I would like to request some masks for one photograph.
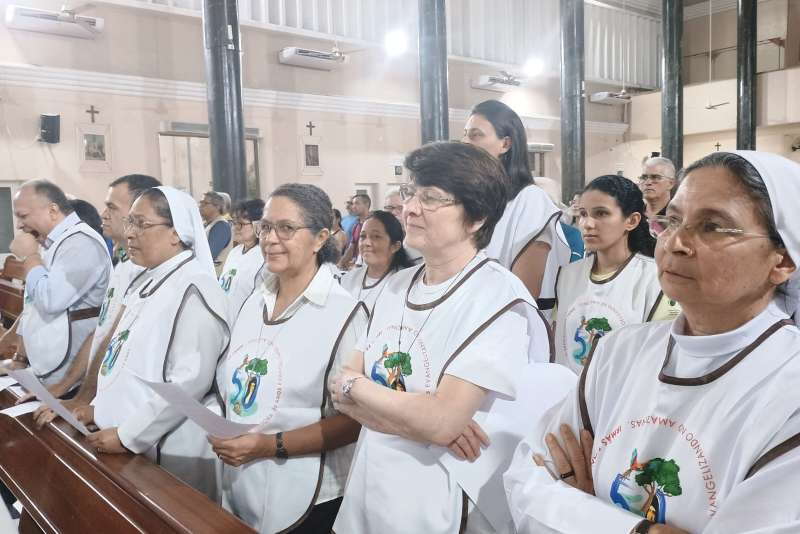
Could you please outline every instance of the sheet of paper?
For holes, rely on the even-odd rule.
[[[219,438],[228,439],[240,436],[249,432],[254,429],[257,425],[247,425],[230,421],[213,412],[189,395],[185,391],[175,384],[159,382],[151,382],[137,377],[178,411],[193,421],[210,435]]]
[[[561,401],[577,382],[577,376],[564,366],[547,363],[529,363],[518,376],[517,396],[514,401],[495,398],[490,413],[477,412],[474,419],[491,439],[490,445],[482,450],[480,457],[472,463],[458,458],[445,448],[431,445],[429,449],[443,467],[449,472],[478,507],[499,534],[513,532],[513,525],[501,477],[508,467],[518,444],[551,406]]]
[[[17,385],[13,385],[7,388],[7,389],[18,397],[20,397],[24,396],[27,392],[22,386]]]
[[[84,435],[89,435],[90,433],[86,426],[82,423],[56,398],[49,392],[33,373],[30,369],[20,369],[22,370],[9,371],[9,375],[18,381],[18,383],[44,403],[60,417]]]
[[[10,407],[0,411],[0,414],[2,414],[15,418],[34,411],[43,404],[39,401],[31,401],[22,404]]]
[[[2,391],[11,386],[15,385],[17,382],[15,379],[9,376],[1,376],[0,379],[0,391]]]

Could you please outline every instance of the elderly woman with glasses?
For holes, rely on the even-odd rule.
[[[363,424],[344,502],[333,530],[346,534],[458,532],[460,524],[475,532],[505,531],[511,520],[505,501],[494,498],[499,491],[484,491],[503,469],[517,442],[510,436],[515,425],[498,416],[501,405],[512,403],[529,356],[544,362],[549,358],[547,329],[528,291],[519,279],[483,252],[504,209],[509,180],[499,161],[480,148],[464,143],[433,143],[411,152],[404,161],[413,181],[402,188],[408,244],[423,252],[424,265],[393,274],[375,304],[368,330],[344,370],[330,382],[329,391],[337,408]],[[494,454],[479,454],[488,445]],[[472,464],[455,457],[476,459]]]
[[[176,384],[209,407],[219,409],[215,396],[211,391],[217,363],[228,346],[229,332],[225,297],[217,282],[212,259],[197,206],[189,195],[169,187],[157,187],[145,191],[134,203],[124,223],[128,255],[135,264],[145,268],[141,284],[127,296],[125,309],[115,326],[98,372],[96,395],[89,409],[81,411],[80,417],[87,423],[93,422],[101,429],[88,437],[88,441],[99,453],[123,453],[128,451],[146,455],[183,480],[214,498],[217,487],[214,458],[200,428],[189,421],[151,390],[142,380]]]
[[[223,505],[260,532],[329,533],[342,499],[345,482],[360,424],[334,411],[324,389],[328,376],[341,368],[343,355],[350,354],[367,324],[366,308],[337,283],[326,263],[335,262],[340,252],[329,231],[332,224],[332,205],[327,195],[315,185],[285,184],[276,189],[269,198],[259,225],[259,237],[267,268],[263,285],[246,300],[232,329],[231,349],[218,371],[217,380],[225,401],[226,417],[234,422],[257,425],[254,431],[232,439],[209,438],[224,465],[222,477]]]
[[[682,314],[672,321],[629,326],[600,338],[588,356],[578,388],[544,418],[540,426],[518,447],[512,468],[506,475],[506,489],[519,533],[559,532],[568,533],[596,532],[664,534],[800,532],[800,507],[795,497],[800,478],[800,333],[790,317],[797,312],[800,281],[793,258],[800,257],[800,225],[795,204],[800,196],[800,166],[780,156],[757,152],[715,153],[689,166],[664,216],[653,217],[649,226],[657,237],[656,260],[663,292],[682,303]]]
[[[228,297],[231,320],[235,319],[242,305],[246,299],[253,291],[263,274],[264,258],[258,243],[257,228],[262,216],[265,202],[259,198],[240,202],[234,210],[233,226],[233,238],[237,245],[230,252],[227,257],[219,279],[220,285]]]

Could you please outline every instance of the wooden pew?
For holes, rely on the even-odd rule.
[[[22,262],[16,259],[12,256],[8,256],[5,260],[2,271],[0,273],[0,320],[7,326],[14,322],[22,311],[23,303],[23,289],[18,284],[14,284],[13,281],[23,281],[23,271]]]
[[[60,419],[39,430],[34,427],[31,413],[14,419],[0,414],[0,479],[22,503],[24,509],[20,521],[20,534],[65,534],[93,532],[119,534],[134,533],[175,533],[192,534],[215,533],[255,533],[252,529],[235,517],[143,456],[133,455],[96,454],[86,445],[82,435]],[[0,410],[13,405],[17,398],[11,391],[0,392]]]

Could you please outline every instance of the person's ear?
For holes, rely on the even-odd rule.
[[[633,231],[640,224],[642,217],[641,213],[637,212],[634,212],[626,218],[625,225],[625,230],[629,232]]]
[[[796,269],[796,265],[786,249],[780,248],[771,253],[777,255],[776,262],[769,275],[770,282],[776,286],[780,285],[790,279]]]
[[[403,245],[402,242],[397,241],[399,242],[395,242],[390,245],[390,252],[393,256]]]
[[[316,236],[316,241],[314,247],[314,254],[318,253],[323,247],[326,242],[330,236],[330,232],[328,228],[323,228]]]
[[[512,141],[510,137],[506,136],[502,138],[502,144],[500,152],[501,155],[506,153],[511,149],[512,145]]]
[[[171,229],[170,240],[170,244],[173,246],[180,247],[182,242],[176,231],[174,227]]]

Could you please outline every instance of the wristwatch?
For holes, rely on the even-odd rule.
[[[359,379],[366,378],[364,375],[357,375],[359,376],[354,376],[348,379],[343,382],[341,387],[342,395],[348,398],[351,398],[350,392],[355,382]]]
[[[276,458],[282,459],[286,459],[289,457],[288,452],[284,445],[283,438],[283,433],[279,432],[275,435],[276,443],[276,450],[275,454]]]
[[[655,523],[652,521],[645,519],[638,523],[633,529],[632,534],[647,534],[650,530],[650,529]]]

